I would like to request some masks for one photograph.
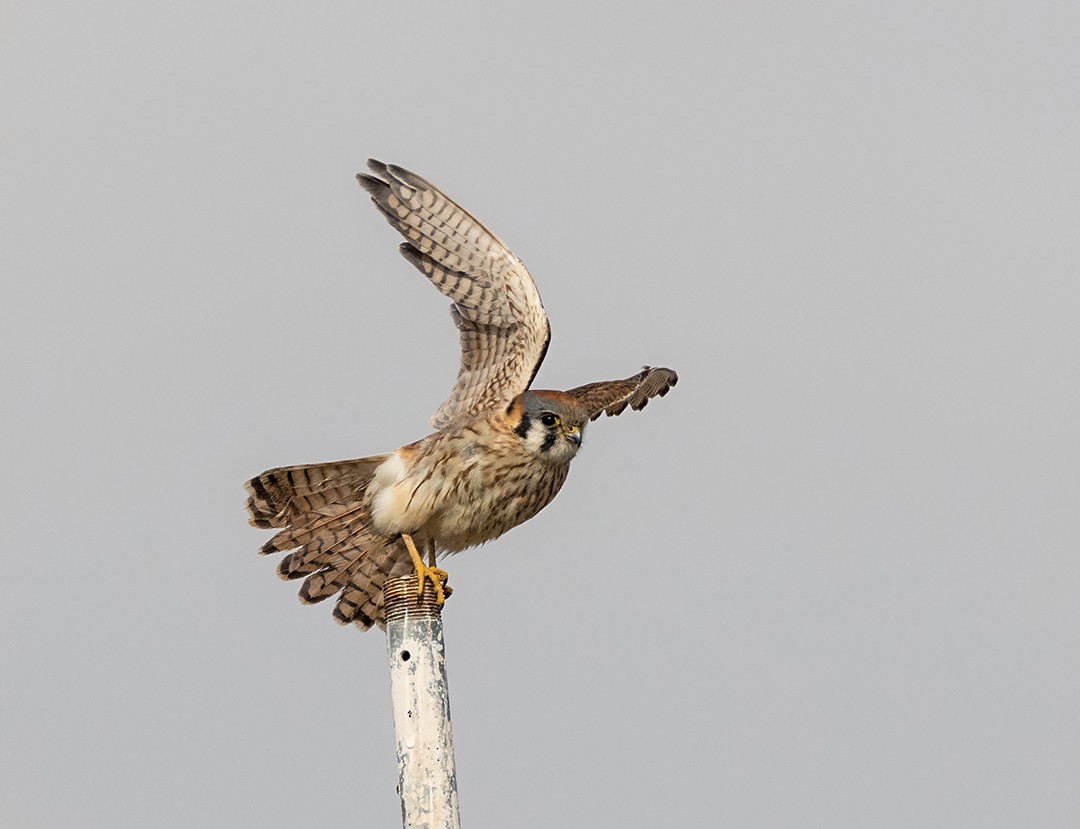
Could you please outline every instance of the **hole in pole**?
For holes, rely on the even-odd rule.
[[[411,657],[411,653],[407,650],[403,650],[400,654],[402,661],[408,661]]]

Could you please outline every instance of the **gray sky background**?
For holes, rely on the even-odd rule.
[[[245,525],[241,482],[271,466],[373,454],[421,437],[453,379],[458,353],[445,302],[396,252],[397,239],[352,179],[369,155],[411,168],[439,184],[509,242],[538,279],[555,335],[537,385],[560,388],[632,374],[643,362],[677,368],[681,385],[645,411],[594,424],[564,492],[542,515],[496,542],[448,561],[456,593],[444,614],[464,826],[1061,827],[1080,825],[1080,284],[1080,8],[1074,3],[666,3],[654,5],[42,2],[0,3],[0,355],[4,396],[0,487],[8,563],[0,594],[0,824],[11,827],[394,826],[400,823],[384,636],[336,627],[327,606],[306,609],[255,550],[267,537]]]

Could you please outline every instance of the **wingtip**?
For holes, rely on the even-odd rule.
[[[438,189],[428,180],[416,173],[406,168],[393,164],[383,165],[385,173],[396,181],[408,187],[416,189]]]
[[[660,389],[655,392],[656,396],[663,396],[673,387],[678,383],[678,375],[674,370],[664,367],[655,367],[645,366],[645,372],[646,376],[655,376],[658,381],[662,384]]]
[[[380,179],[365,173],[361,172],[356,174],[356,178],[359,186],[367,192],[374,198],[378,195],[381,190],[386,188],[388,184]]]
[[[382,166],[384,170],[397,179],[401,181],[405,181],[410,178],[414,178],[418,175],[407,169],[394,164],[386,164]]]

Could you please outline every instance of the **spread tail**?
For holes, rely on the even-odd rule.
[[[271,469],[247,482],[249,522],[256,527],[281,529],[259,551],[263,554],[291,551],[279,563],[277,574],[284,579],[305,578],[299,594],[302,602],[312,604],[339,593],[333,616],[341,624],[354,624],[363,630],[385,624],[382,590],[385,579],[409,573],[413,567],[401,541],[388,539],[372,530],[365,491],[376,470],[390,455],[381,455],[362,459]]]

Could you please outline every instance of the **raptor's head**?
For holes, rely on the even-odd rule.
[[[517,419],[514,431],[523,440],[526,450],[538,459],[557,464],[566,464],[575,456],[582,443],[583,433],[588,420],[588,411],[574,398],[559,391],[527,391],[518,397],[511,406],[509,414]]]

